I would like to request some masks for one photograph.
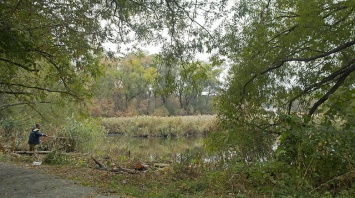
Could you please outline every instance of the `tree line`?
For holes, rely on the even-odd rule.
[[[119,59],[106,59],[101,62],[105,65],[105,75],[99,78],[94,87],[94,93],[93,102],[91,108],[91,115],[96,116],[109,117],[120,116],[149,115],[162,116],[181,115],[213,114],[216,112],[213,106],[213,102],[221,87],[220,76],[222,69],[202,61],[186,62],[177,62],[171,67],[167,67],[158,55],[148,55],[142,51],[137,51]]]

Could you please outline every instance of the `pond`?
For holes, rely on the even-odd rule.
[[[105,138],[105,144],[100,150],[104,153],[111,155],[120,156],[123,160],[128,157],[131,158],[144,161],[178,161],[182,154],[193,151],[198,152],[203,152],[203,141],[204,137],[195,137],[173,138],[163,138],[153,137],[149,138],[137,137],[129,137],[122,135],[110,135]]]

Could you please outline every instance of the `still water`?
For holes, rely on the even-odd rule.
[[[111,135],[106,138],[104,147],[101,148],[103,152],[112,154],[117,156],[118,155],[125,157],[135,158],[143,160],[156,161],[167,161],[174,160],[182,154],[188,152],[195,151],[202,152],[203,148],[203,137],[195,137],[173,138],[155,138],[129,137],[122,135]]]

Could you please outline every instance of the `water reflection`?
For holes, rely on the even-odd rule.
[[[203,137],[196,137],[174,138],[151,138],[133,137],[129,137],[122,135],[109,135],[105,140],[104,146],[100,148],[104,152],[112,155],[119,155],[128,157],[141,158],[141,160],[156,161],[166,161],[177,160],[176,158],[181,154],[191,150],[203,150],[202,145]]]

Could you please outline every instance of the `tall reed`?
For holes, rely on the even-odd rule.
[[[128,136],[160,137],[177,137],[190,136],[205,135],[213,131],[217,128],[216,116],[212,115],[203,115],[199,116],[181,116],[167,117],[147,116],[127,117],[102,118],[102,125],[107,129],[109,133],[117,133],[124,134]]]

